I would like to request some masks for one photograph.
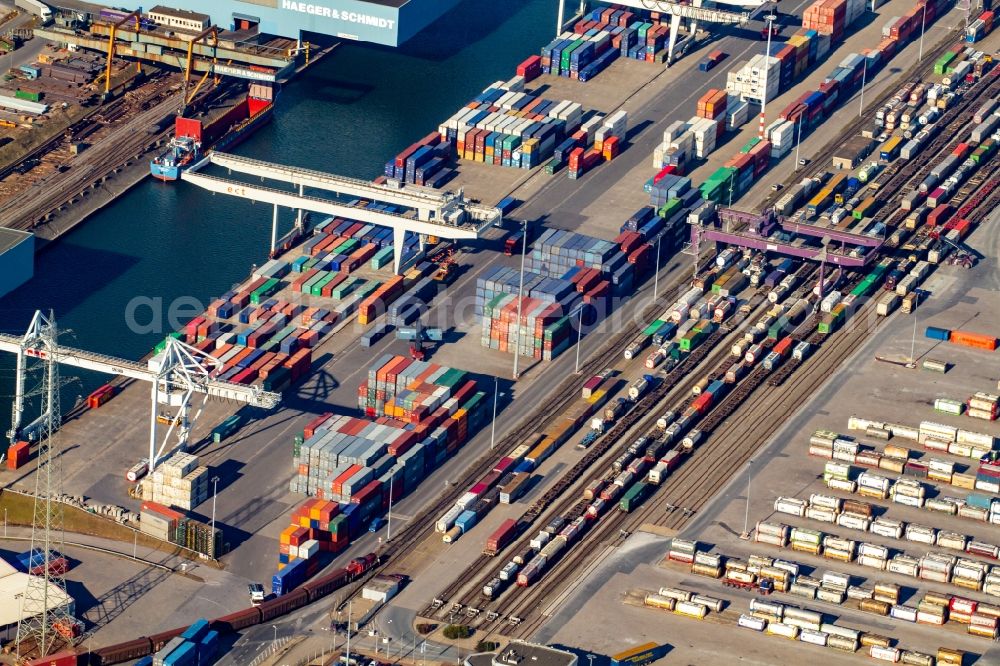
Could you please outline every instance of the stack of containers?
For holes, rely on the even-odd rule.
[[[447,161],[453,153],[453,146],[438,133],[433,133],[408,147],[385,164],[385,176],[403,182],[434,187],[445,176]]]
[[[181,513],[155,502],[147,501],[142,503],[140,515],[140,532],[165,541],[171,541],[179,523],[184,517]]]
[[[989,10],[984,12],[974,21],[969,25],[966,31],[966,41],[972,43],[976,42],[989,34],[992,30],[994,18],[994,12]]]
[[[317,496],[317,500],[339,501],[341,508],[338,517],[326,509],[327,520],[310,515],[310,520],[321,520],[319,525],[304,525],[300,519],[298,527],[327,530],[322,523],[329,522],[329,535],[289,529],[282,542],[300,549],[308,539],[345,544],[358,529],[404,494],[415,489],[422,479],[462,445],[470,433],[483,425],[485,393],[475,391],[475,382],[463,371],[392,355],[383,355],[370,370],[367,380],[359,386],[359,405],[374,421],[324,414],[307,425],[301,437],[296,437],[293,454],[298,473],[291,483],[291,490]],[[309,505],[311,511],[319,506],[330,506],[313,503]]]
[[[778,95],[779,88],[780,63],[777,58],[763,55],[756,55],[738,69],[727,73],[726,90],[743,101],[747,101],[759,104],[772,99]]]
[[[221,530],[193,519],[158,503],[146,501],[142,505],[140,516],[140,531],[152,537],[178,545],[214,558],[218,557],[222,552],[223,539]]]
[[[358,323],[365,326],[370,323],[376,318],[387,311],[388,307],[402,294],[404,287],[404,276],[394,276],[378,287],[358,305]]]
[[[552,154],[555,146],[579,127],[582,116],[582,107],[579,103],[568,101],[555,102],[529,93],[504,89],[504,83],[496,83],[486,89],[439,127],[441,140],[453,144],[459,158],[498,165],[529,169],[539,165]]]
[[[968,399],[967,403],[968,407],[968,416],[985,420],[993,421],[998,418],[998,410],[1000,410],[1000,396],[989,394],[982,392],[978,392]]]
[[[529,298],[518,299],[515,294],[499,295],[484,305],[482,324],[483,328],[481,341],[483,346],[503,352],[510,352],[540,360],[552,360],[570,345],[571,322],[560,303]]]
[[[606,117],[602,125],[595,133],[594,148],[601,152],[606,161],[609,161],[618,155],[621,143],[625,140],[627,132],[627,112],[622,109]]]
[[[320,552],[338,553],[349,544],[348,518],[342,514],[340,505],[335,502],[312,498],[307,500],[292,512],[290,525],[282,531],[279,537],[279,571],[299,559],[310,559],[318,556]]]
[[[714,120],[718,119],[724,115],[727,109],[727,104],[728,96],[725,90],[710,89],[697,101],[697,117]]]
[[[750,155],[753,159],[754,178],[761,175],[768,167],[772,149],[771,143],[766,140],[762,140],[758,137],[754,137],[745,144],[740,150],[740,154]]]
[[[673,175],[667,175],[657,182],[649,184],[650,203],[655,209],[648,209],[655,213],[660,220],[660,227],[664,220],[670,218],[684,207],[685,202],[690,203],[687,196],[689,192],[693,193],[691,178]]]
[[[570,152],[568,163],[568,178],[576,180],[585,173],[595,167],[603,161],[603,153],[595,148],[587,149],[581,147],[577,147]]]
[[[203,466],[198,467],[198,457],[183,453],[177,453],[157,467],[155,472],[141,482],[142,496],[150,501],[169,506],[175,506],[189,511],[207,499],[208,489],[209,469]]]
[[[564,309],[572,309],[579,303],[574,282],[555,277],[548,277],[526,271],[523,280],[523,294],[533,299],[563,304]],[[475,315],[483,316],[486,304],[493,302],[499,295],[517,295],[522,285],[520,274],[516,269],[504,267],[496,267],[477,280],[475,299]]]
[[[664,130],[662,142],[654,148],[653,157],[653,168],[660,169],[671,166],[682,170],[688,161],[694,158],[694,136],[690,129],[689,124],[683,121],[674,121]]]
[[[516,70],[516,74],[523,78],[524,82],[527,83],[537,78],[543,73],[543,65],[541,56],[534,55],[528,58],[517,66]]]
[[[807,7],[803,15],[803,28],[810,30],[815,30],[820,34],[828,35],[833,42],[839,42],[843,37],[846,24],[848,0],[820,0]]]
[[[709,118],[699,117],[694,117],[689,122],[689,130],[694,138],[694,155],[702,159],[715,150],[717,140],[721,137],[725,130],[725,124],[723,121]]]
[[[585,81],[601,72],[620,55],[620,41],[623,28],[619,26],[612,26],[595,21],[585,19],[578,22],[572,32],[564,32],[542,49],[539,61],[540,72]]]
[[[533,244],[532,251],[526,262],[525,269],[544,275],[566,279],[572,279],[575,269],[592,269],[604,273],[611,273],[624,262],[624,258],[613,242],[569,231],[548,228]]]

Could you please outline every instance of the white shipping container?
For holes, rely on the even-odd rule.
[[[874,659],[896,663],[898,663],[900,659],[900,649],[889,647],[883,647],[876,645],[870,647],[869,655]]]
[[[798,636],[800,629],[799,627],[789,624],[777,622],[769,622],[765,630],[767,634],[779,636],[794,640]]]
[[[825,647],[828,639],[828,634],[823,632],[805,628],[800,630],[799,639],[800,641],[811,644]]]
[[[804,515],[806,507],[807,506],[805,501],[794,498],[783,497],[779,496],[774,503],[774,510],[778,512],[793,515],[800,517]]]
[[[908,606],[900,605],[894,605],[890,610],[890,616],[896,619],[908,622],[916,622],[917,616],[917,609]]]
[[[917,577],[919,572],[919,562],[914,558],[901,554],[897,554],[887,563],[887,570],[902,575],[913,577]]]
[[[767,624],[767,621],[763,619],[757,618],[747,614],[741,614],[738,620],[738,626],[750,629],[759,632],[763,631]]]

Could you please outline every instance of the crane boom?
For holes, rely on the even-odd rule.
[[[158,375],[145,364],[133,361],[68,347],[61,346],[52,359],[59,363],[106,374],[122,376],[153,383],[157,380]],[[212,397],[223,398],[270,410],[279,405],[281,394],[265,391],[260,386],[251,386],[215,379],[206,379],[196,384],[194,390]],[[22,347],[22,339],[10,334],[0,334],[0,351],[18,354]],[[27,356],[46,360],[49,355],[46,350],[35,346],[28,346],[24,351]]]

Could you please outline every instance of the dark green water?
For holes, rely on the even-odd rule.
[[[271,207],[211,194],[182,183],[166,184],[148,179],[36,257],[35,279],[0,301],[0,330],[22,333],[36,309],[53,309],[61,327],[71,329],[61,342],[126,358],[140,358],[170,329],[170,308],[191,314],[190,302],[206,303],[248,275],[251,264],[264,262],[270,241]],[[553,37],[556,3],[550,0],[466,0],[399,50],[346,43],[284,89],[278,102],[274,121],[238,147],[237,154],[364,178],[378,177],[387,158],[429,133],[489,83],[513,76],[515,65]],[[78,376],[80,380],[62,389],[66,408],[104,382],[104,376],[74,373],[68,366],[62,370],[65,377]],[[5,433],[9,425],[9,402],[13,389],[13,362],[9,356],[0,359],[0,426]],[[162,319],[163,333],[137,332],[128,324],[129,307],[138,303],[135,320],[148,325],[155,314]],[[283,211],[284,230],[291,226],[293,212]]]

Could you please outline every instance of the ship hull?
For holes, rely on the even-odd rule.
[[[231,149],[246,139],[261,127],[269,122],[273,116],[274,105],[272,101],[264,107],[254,116],[233,125],[212,145],[206,148],[221,151]],[[181,173],[187,164],[169,167],[150,161],[150,172],[153,177],[166,182],[172,182],[180,179]]]
[[[178,180],[180,176],[180,166],[175,166],[169,167],[161,165],[151,161],[150,166],[150,173],[153,177],[165,182],[170,182]]]

